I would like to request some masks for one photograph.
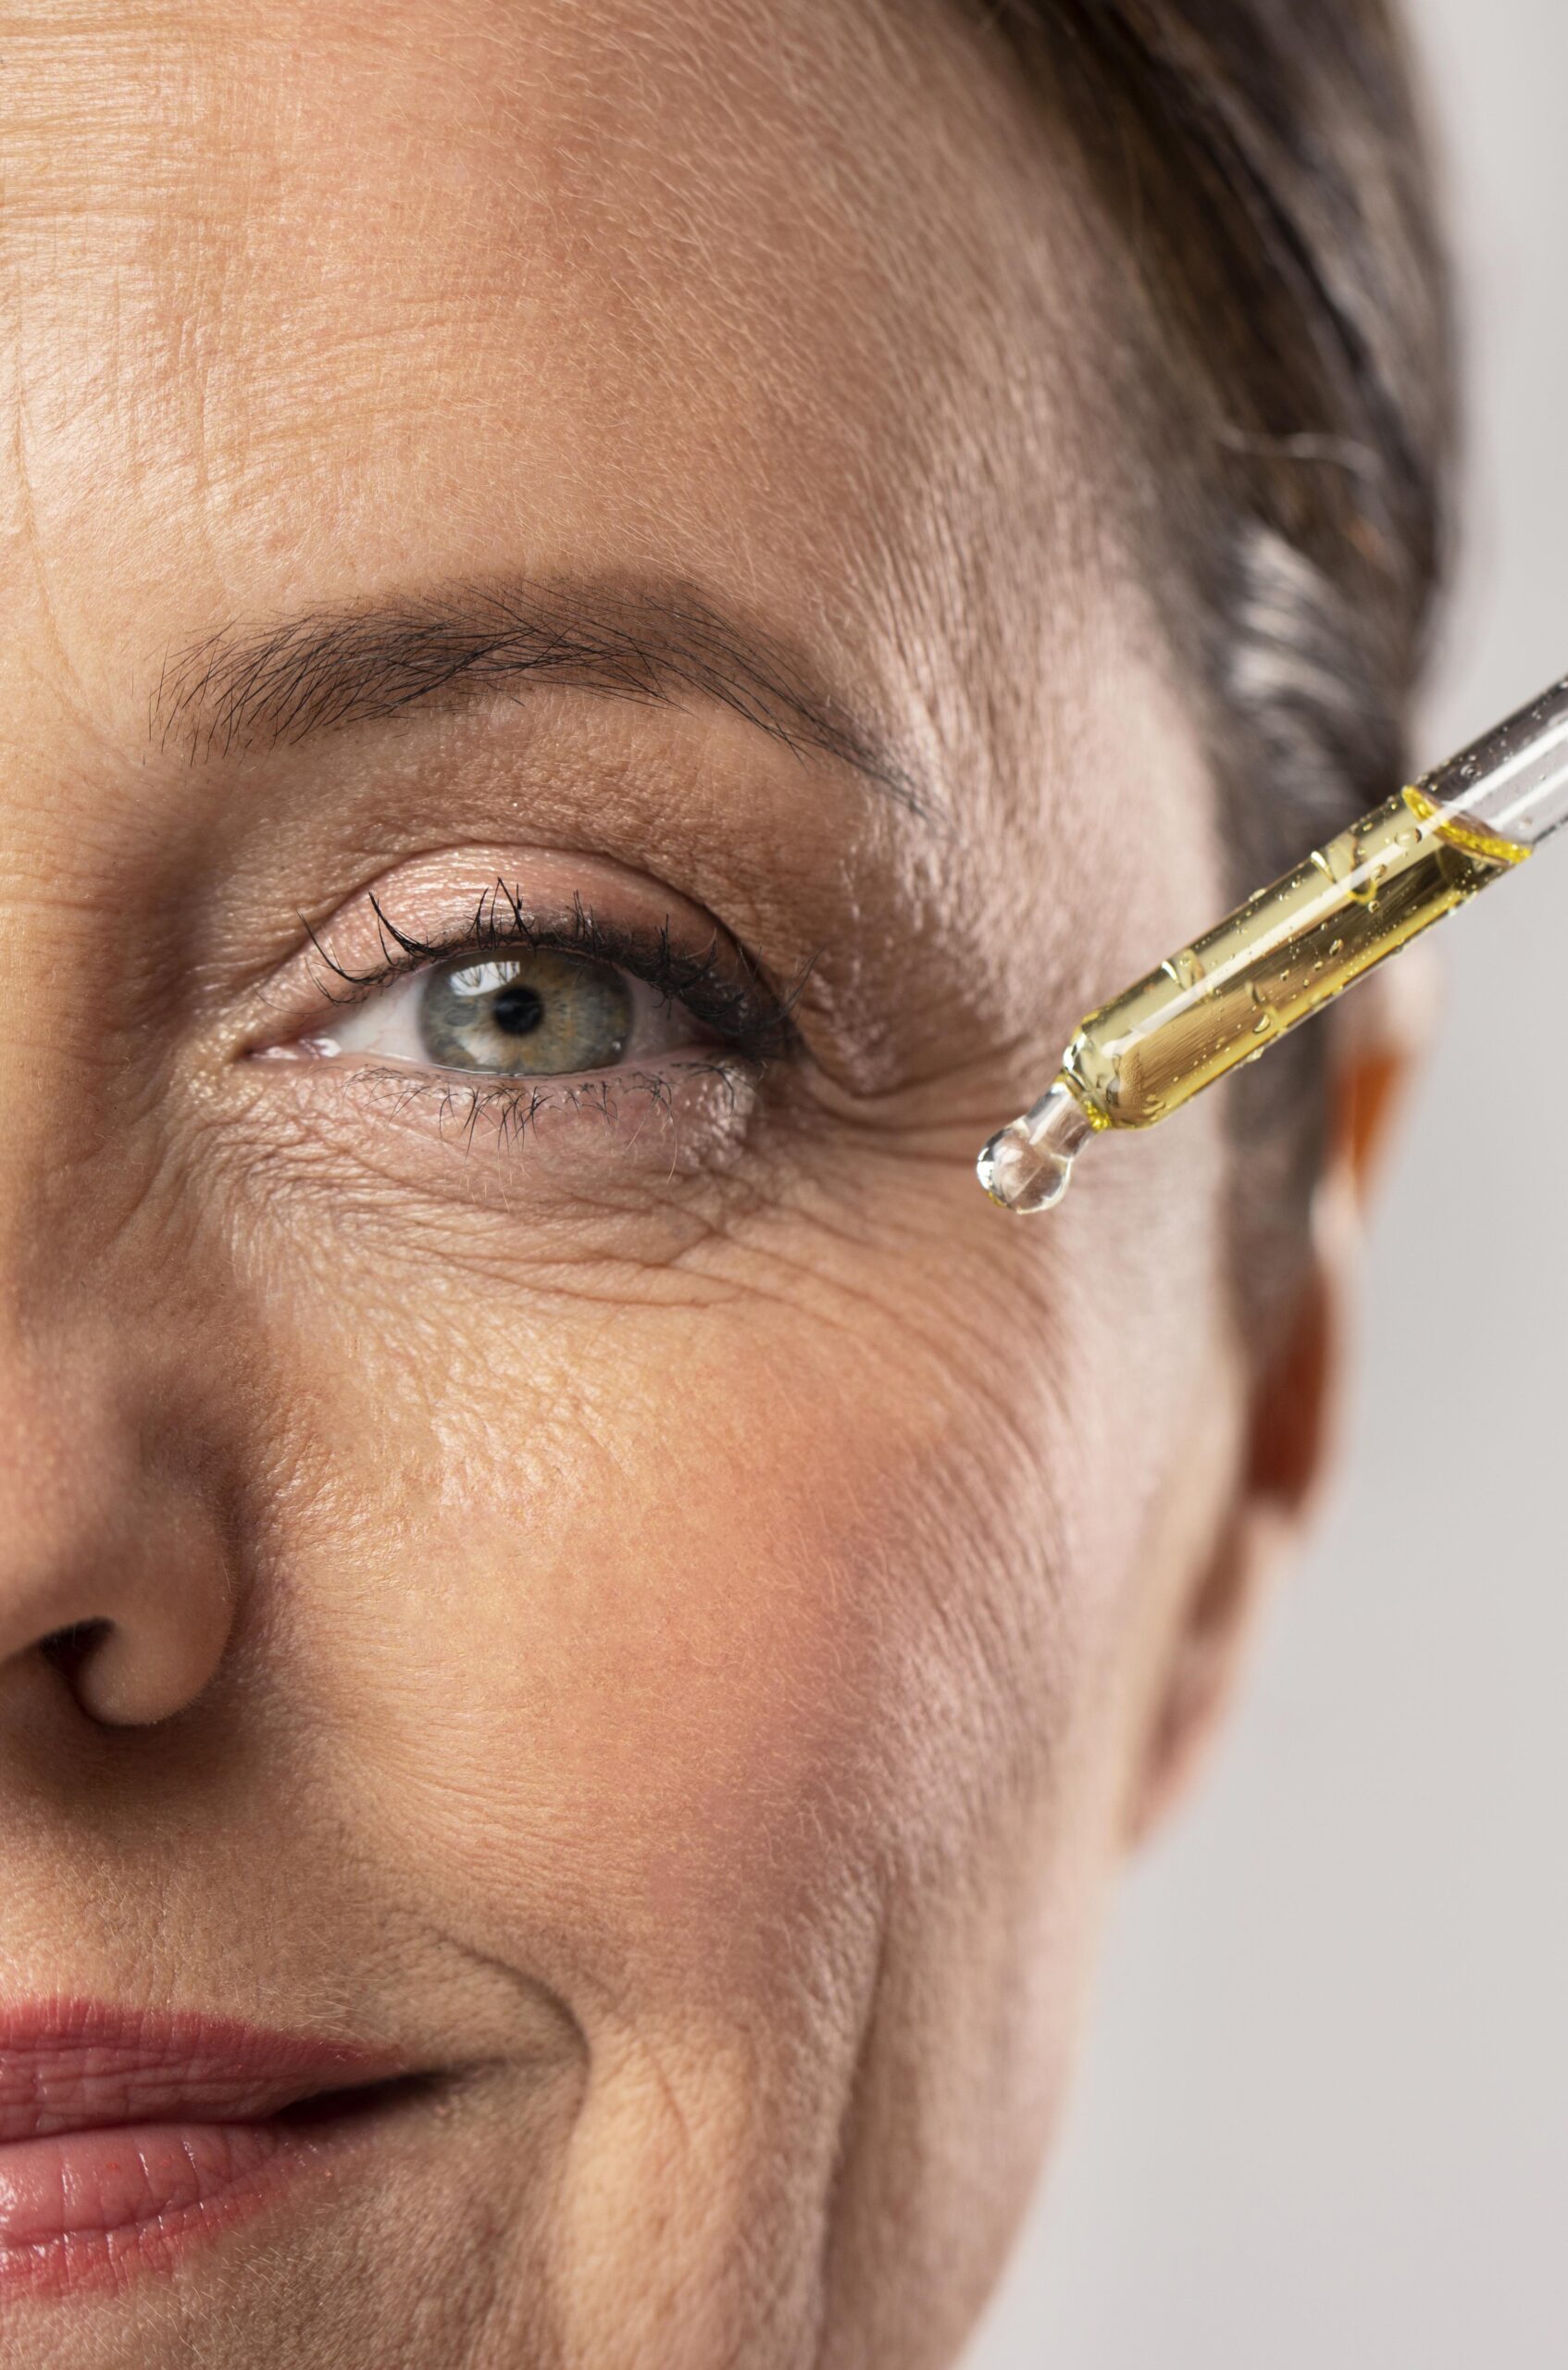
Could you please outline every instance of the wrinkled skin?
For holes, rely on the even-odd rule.
[[[1115,374],[1096,355],[1107,262],[1067,156],[949,11],[796,0],[758,15],[732,0],[313,0],[256,10],[197,0],[102,12],[47,0],[1,27],[6,338],[0,822],[0,2000],[68,1994],[386,2041],[442,2081],[359,2163],[124,2289],[3,2305],[7,2370],[157,2365],[918,2370],[952,2360],[997,2270],[1051,2137],[1106,1890],[1210,1725],[1259,1576],[1313,1495],[1347,1232],[1325,1222],[1294,1330],[1248,1349],[1227,1299],[1223,1093],[1142,1142],[1098,1149],[1059,1217],[1012,1221],[976,1188],[978,1143],[1037,1093],[1075,1017],[1210,916],[1220,892],[1210,788],[1150,592],[1118,527]],[[520,1105],[360,1055],[307,1056],[380,949],[370,894],[404,934],[443,942],[499,881],[524,904],[583,897],[604,929],[652,916],[691,952],[723,937],[795,1000],[788,1048]],[[794,654],[908,768],[891,786],[828,746],[792,747],[697,687],[667,704],[541,675],[298,730],[203,729],[232,639],[330,608],[382,609],[523,578],[700,600]],[[1349,1211],[1366,1131],[1342,1137],[1323,1207]]]

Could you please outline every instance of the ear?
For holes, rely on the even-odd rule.
[[[1369,1195],[1382,1168],[1409,1080],[1431,1035],[1437,1006],[1437,974],[1427,949],[1415,949],[1357,988],[1336,1017],[1339,1036],[1331,1079],[1327,1152],[1313,1200],[1308,1268],[1292,1315],[1266,1364],[1251,1378],[1241,1428],[1239,1462],[1222,1530],[1195,1571],[1165,1634],[1140,1772],[1136,1772],[1127,1822],[1129,1841],[1141,1840],[1185,1790],[1228,1702],[1266,1577],[1309,1528],[1334,1462],[1346,1368],[1352,1288],[1360,1259]]]

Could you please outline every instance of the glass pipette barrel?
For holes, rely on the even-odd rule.
[[[987,1142],[977,1166],[990,1198],[1019,1214],[1052,1208],[1065,1191],[1076,1155],[1096,1133],[1153,1126],[1238,1065],[1255,1059],[1419,933],[1516,867],[1568,818],[1568,686],[1567,680],[1330,842],[1081,1024],[1064,1054],[1057,1078],[1030,1110]]]

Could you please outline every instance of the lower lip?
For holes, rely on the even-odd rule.
[[[236,2226],[302,2178],[330,2179],[347,2152],[368,2137],[371,2119],[358,2113],[295,2127],[279,2119],[247,2123],[168,2123],[89,2129],[0,2145],[0,2303],[19,2295],[55,2295],[117,2289],[139,2274],[169,2270],[191,2247]]]

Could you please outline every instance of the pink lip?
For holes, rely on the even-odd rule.
[[[0,2297],[115,2287],[139,2271],[169,2268],[189,2244],[227,2228],[264,2204],[290,2178],[331,2168],[331,2160],[373,2130],[376,2112],[413,2069],[390,2052],[193,2014],[128,2013],[88,2001],[0,2007]]]

